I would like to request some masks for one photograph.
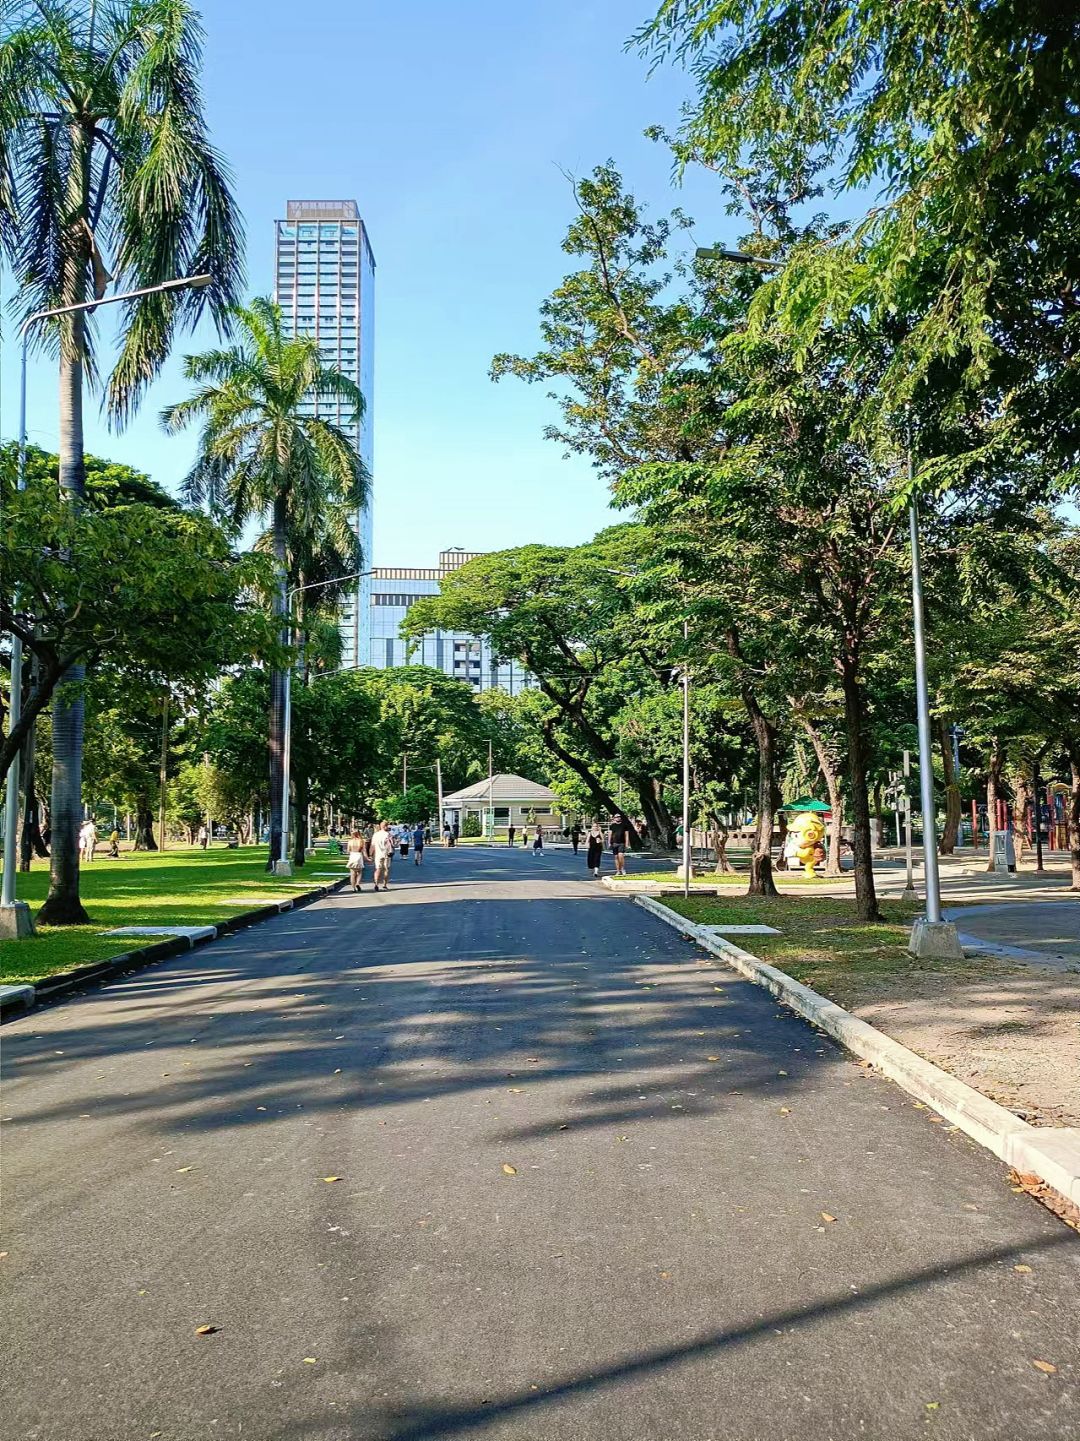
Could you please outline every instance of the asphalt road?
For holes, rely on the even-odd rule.
[[[515,1441],[907,1441],[1066,1440],[1080,1435],[1080,1238],[1026,1195],[1013,1193],[1000,1164],[882,1080],[869,1075],[756,988],[707,963],[669,928],[591,883],[570,856],[457,849],[402,868],[390,895],[342,895],[4,1028],[2,1438],[23,1441],[186,1441],[227,1436],[276,1441],[415,1441],[428,1437]]]

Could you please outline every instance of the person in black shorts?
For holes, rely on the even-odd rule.
[[[608,842],[614,860],[616,876],[625,874],[625,854],[628,843],[630,822],[623,817],[621,813],[616,812],[610,821]]]

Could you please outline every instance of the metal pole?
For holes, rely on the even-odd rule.
[[[407,752],[403,752],[402,773],[402,791],[403,795],[407,794]]]
[[[443,793],[441,771],[441,761],[437,758],[435,764],[437,781],[438,813],[438,836],[441,844],[443,840]]]
[[[286,666],[284,678],[284,695],[282,789],[281,810],[282,816],[280,850],[278,861],[283,871],[288,864],[289,829],[290,821],[289,813],[291,748],[291,683],[292,667],[291,660]]]
[[[493,770],[492,743],[489,739],[488,747],[489,751],[489,779],[488,802],[488,835],[490,840],[494,841],[494,820],[493,797]]]
[[[940,923],[942,919],[936,835],[931,728],[926,659],[922,583],[917,506],[913,498],[909,509],[917,712],[920,776],[920,793],[923,833],[924,871],[926,894],[926,919],[932,924]],[[909,443],[908,458],[909,484],[913,478],[913,457]]]
[[[690,748],[689,703],[690,684],[688,655],[684,655],[682,681],[683,699],[682,774],[683,878],[683,891],[685,899],[690,896],[691,852],[689,822],[690,777]],[[683,627],[684,648],[688,642],[688,623],[684,620]]]
[[[8,771],[4,823],[4,845],[2,891],[0,895],[0,906],[13,909],[16,905],[17,837],[21,774],[21,746],[15,753]],[[17,482],[17,491],[25,491],[27,362],[29,323],[23,327],[21,352],[20,419]],[[11,679],[8,720],[9,735],[20,722],[22,691],[22,637],[11,635]],[[28,910],[22,922],[24,931],[28,923]]]

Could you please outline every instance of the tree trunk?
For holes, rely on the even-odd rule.
[[[996,737],[992,740],[987,771],[986,796],[988,835],[988,871],[994,871],[994,843],[997,821],[997,807],[1000,796],[1002,772],[1006,756],[1005,750]]]
[[[138,800],[136,808],[136,820],[133,850],[158,851],[158,846],[154,834],[154,813],[148,795],[143,795]]]
[[[39,923],[53,925],[87,924],[89,917],[80,901],[78,832],[83,817],[81,787],[84,720],[83,665],[68,670],[52,702],[53,767],[52,771],[50,889],[38,916]],[[68,315],[61,323],[59,375],[59,483],[61,496],[77,508],[85,496],[82,390],[85,349],[85,312]],[[89,244],[90,135],[80,123],[70,126],[71,156],[67,179],[65,248],[60,298],[63,305],[80,304],[87,299]]]
[[[958,837],[961,814],[961,797],[948,728],[943,718],[938,721],[939,740],[942,758],[946,808],[945,821],[939,844],[939,854],[954,854]]]
[[[829,838],[825,875],[836,876],[843,874],[840,862],[842,845],[843,805],[839,772],[822,738],[814,726],[800,715],[797,720],[810,740],[828,793],[830,807]]]
[[[272,871],[276,861],[282,857],[282,790],[284,775],[285,679],[284,670],[276,669],[271,673],[269,727],[269,850],[267,869]],[[289,639],[285,619],[287,606],[286,549],[287,510],[284,494],[275,499],[273,510],[273,550],[277,573],[273,613],[281,619],[281,642],[287,646]]]
[[[715,870],[717,874],[725,874],[732,873],[733,867],[725,852],[729,838],[729,829],[727,824],[720,818],[713,815],[710,836],[710,843],[715,853],[716,859]]]
[[[776,871],[787,871],[789,867],[787,858],[785,854],[785,848],[788,831],[787,812],[779,808],[776,839],[776,845],[778,853],[775,865]]]
[[[751,857],[750,879],[748,893],[754,895],[777,895],[772,869],[773,817],[772,805],[775,791],[775,749],[776,731],[753,698],[747,703],[747,693],[743,698],[749,712],[758,753],[758,808]]]
[[[1027,809],[1031,794],[1030,779],[1022,770],[1018,770],[1013,785],[1013,816],[1014,846],[1018,869],[1021,863],[1024,852],[1028,845],[1027,830]]]
[[[1066,744],[1070,762],[1071,786],[1067,819],[1068,839],[1071,861],[1071,890],[1080,892],[1080,744]]]
[[[307,831],[307,809],[310,792],[308,778],[301,774],[296,774],[293,797],[293,805],[295,816],[295,838],[293,854],[294,864],[300,868],[305,864],[308,840]]]
[[[857,917],[864,921],[875,921],[881,919],[877,904],[872,861],[871,822],[867,778],[868,761],[865,730],[866,722],[865,696],[858,675],[858,653],[850,647],[842,658],[842,678],[848,758],[849,791],[852,811],[854,854],[854,870]]]
[[[598,812],[606,811],[610,814],[622,808],[585,762],[561,743],[554,732],[559,719],[558,715],[553,714],[544,718],[541,724],[541,737],[546,748],[578,775],[588,789]],[[628,830],[628,842],[633,851],[641,850],[641,841],[635,829]],[[342,822],[338,816],[339,827]]]
[[[673,849],[675,844],[675,824],[663,801],[659,783],[654,780],[644,780],[637,783],[636,788],[641,805],[643,816],[649,829],[649,833],[666,849]],[[633,827],[627,834],[633,835]],[[635,849],[640,848],[640,838],[638,844]]]
[[[36,784],[36,727],[29,732],[24,746],[21,763],[21,770],[24,780],[23,812],[19,841],[19,870],[25,873],[30,871],[33,856],[49,859],[49,851],[45,844],[41,833]]]

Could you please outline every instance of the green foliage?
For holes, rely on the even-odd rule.
[[[126,419],[167,355],[177,326],[192,325],[208,307],[223,322],[242,279],[242,227],[229,187],[227,170],[208,138],[200,93],[203,29],[186,0],[123,0],[106,6],[89,0],[13,0],[5,6],[0,42],[0,244],[19,288],[19,315],[84,299],[88,282],[99,297],[112,279],[121,291],[147,287],[177,277],[207,273],[214,277],[211,289],[180,289],[125,303],[120,353],[109,386],[109,408]],[[92,318],[64,331],[69,357]],[[56,329],[44,332],[55,345]]]
[[[413,825],[426,823],[436,815],[438,801],[436,792],[425,785],[411,785],[406,792],[392,794],[378,801],[376,808],[377,819],[395,823]]]
[[[462,821],[460,834],[464,838],[479,838],[482,834],[482,828],[480,818],[474,814],[467,814]]]

